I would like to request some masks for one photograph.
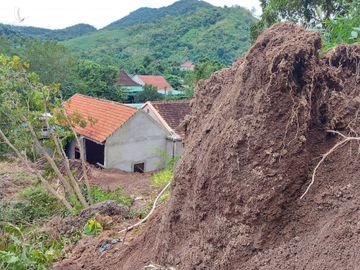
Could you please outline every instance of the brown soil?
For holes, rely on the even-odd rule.
[[[1,161],[0,164],[0,201],[7,198],[11,198],[15,194],[24,188],[31,185],[34,180],[35,182],[35,177],[28,173],[26,168],[24,168],[14,160],[9,161]]]
[[[41,230],[49,233],[51,237],[55,239],[61,235],[69,235],[75,231],[81,230],[86,223],[91,217],[95,216],[98,221],[103,225],[116,223],[121,223],[129,216],[129,212],[130,208],[126,206],[119,205],[116,201],[105,201],[100,203],[95,204],[81,211],[78,215],[74,216],[65,217],[65,218],[57,216],[53,218],[45,224]],[[106,219],[110,220],[109,222],[105,222]]]
[[[124,193],[129,195],[136,196],[147,194],[151,193],[154,189],[151,185],[151,173],[132,173],[124,172],[119,170],[111,169],[100,169],[93,167],[91,169],[90,178],[91,184],[101,187],[104,191],[114,191],[116,188],[121,187],[124,189]]]
[[[317,32],[308,31],[289,23],[282,23],[274,26],[264,32],[245,56],[231,67],[216,73],[208,80],[199,83],[192,105],[191,117],[185,122],[186,136],[186,148],[177,169],[170,200],[161,214],[154,216],[146,226],[144,233],[132,242],[105,256],[95,256],[82,265],[84,269],[140,269],[151,262],[165,266],[173,266],[177,269],[337,269],[358,269],[360,262],[360,201],[360,179],[359,144],[349,143],[336,151],[322,164],[317,173],[315,183],[304,198],[299,200],[311,180],[312,171],[319,160],[339,140],[339,136],[327,133],[327,129],[334,129],[347,134],[360,134],[358,114],[360,107],[360,45],[341,46],[324,55],[320,55],[321,39]]]

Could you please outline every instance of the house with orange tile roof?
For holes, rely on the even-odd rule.
[[[159,75],[135,75],[133,78],[133,80],[141,85],[145,86],[146,85],[151,85],[155,87],[158,91],[167,91],[174,90],[173,88],[167,81],[163,76]]]
[[[175,90],[163,76],[159,75],[134,75],[133,80],[143,86],[147,85],[151,85],[155,87],[157,89],[158,93],[165,95],[176,95],[183,94],[183,92],[178,90]]]
[[[118,169],[129,172],[147,172],[161,169],[164,164],[158,150],[160,149],[165,151],[166,139],[170,134],[168,131],[144,111],[119,103],[102,99],[87,96],[79,94],[76,94],[63,104],[67,114],[71,115],[75,114],[87,123],[85,126],[76,126],[75,129],[80,137],[83,146],[85,150],[85,157],[87,162],[98,165],[105,168],[111,168]],[[69,158],[79,158],[79,152],[78,147],[74,141],[67,146],[67,151]]]
[[[171,135],[167,137],[166,151],[170,157],[180,156],[183,148],[184,130],[181,125],[187,115],[189,115],[191,111],[190,103],[189,100],[178,100],[176,101],[149,101],[144,104],[141,109],[147,113],[165,129]]]
[[[195,68],[195,66],[192,61],[188,60],[186,61],[180,65],[180,69],[183,70],[189,70],[193,71]]]

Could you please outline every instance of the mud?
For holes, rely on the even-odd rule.
[[[263,33],[245,56],[231,67],[216,73],[208,80],[199,82],[192,105],[192,113],[183,125],[186,134],[184,155],[177,168],[170,199],[161,215],[154,216],[146,226],[144,233],[128,245],[109,256],[94,259],[83,267],[87,269],[139,269],[151,263],[181,269],[359,269],[360,255],[357,251],[360,247],[360,177],[359,144],[352,141],[330,155],[318,170],[314,184],[304,198],[300,199],[311,180],[312,173],[321,156],[332,148],[342,137],[326,131],[331,129],[353,136],[360,134],[358,114],[360,107],[360,45],[341,46],[325,54],[320,52],[321,40],[319,33],[288,23],[284,23],[273,26]]]
[[[62,235],[69,235],[74,232],[82,229],[83,227],[90,218],[95,216],[98,221],[104,226],[108,223],[113,223],[113,220],[122,221],[128,217],[130,209],[126,206],[120,205],[115,201],[106,201],[99,203],[95,204],[81,211],[78,215],[66,217],[65,218],[57,216],[48,222],[46,224],[41,230],[49,233],[52,238],[56,238]]]

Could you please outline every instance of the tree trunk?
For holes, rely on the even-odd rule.
[[[81,194],[82,200],[86,201],[82,194],[81,190],[76,179],[71,171],[71,169],[68,157],[67,157],[65,152],[62,146],[62,144],[58,136],[52,131],[48,121],[46,118],[46,124],[49,131],[55,144],[56,148],[65,164],[65,167],[66,173],[69,178],[71,183],[77,194]]]
[[[70,194],[74,193],[74,191],[81,203],[84,207],[88,207],[89,206],[82,194],[80,189],[72,188],[60,171],[53,159],[51,157],[42,146],[36,135],[36,134],[31,124],[32,123],[27,122],[28,126],[36,145],[39,149],[50,165],[56,174],[57,176],[63,184],[66,190],[70,191]]]
[[[3,139],[8,146],[15,152],[19,159],[20,159],[30,172],[35,173],[37,177],[41,182],[50,194],[51,194],[55,197],[71,212],[73,211],[73,207],[71,205],[66,199],[66,198],[58,193],[39,172],[33,169],[30,165],[26,157],[23,156],[18,150],[8,139],[1,129],[0,130],[0,134]]]
[[[85,185],[86,185],[88,195],[88,199],[91,205],[93,202],[93,200],[91,194],[91,190],[90,183],[88,178],[86,165],[85,156],[83,145],[80,141],[80,140],[68,116],[64,107],[62,107],[62,111],[65,118],[67,122],[68,126],[71,130],[79,147],[80,153],[80,158],[82,166],[83,173]]]

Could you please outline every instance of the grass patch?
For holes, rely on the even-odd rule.
[[[37,185],[33,185],[29,187],[22,190],[22,191],[15,195],[11,203],[5,203],[5,205],[0,205],[1,208],[0,213],[0,222],[10,222],[19,225],[32,224],[38,220],[51,217],[55,215],[60,215],[65,213],[65,209],[54,197],[50,196],[47,192],[42,186]]]
[[[170,182],[173,177],[173,173],[174,174],[172,169],[167,168],[159,172],[154,174],[151,179],[151,184],[155,187],[159,188],[163,188],[167,184]]]
[[[94,201],[94,203],[97,203],[102,202],[108,200],[114,200],[118,202],[119,204],[127,206],[131,206],[133,203],[133,199],[129,196],[125,195],[122,188],[120,187],[113,191],[107,192],[103,191],[103,190],[96,186],[95,186],[91,188],[92,197]]]

